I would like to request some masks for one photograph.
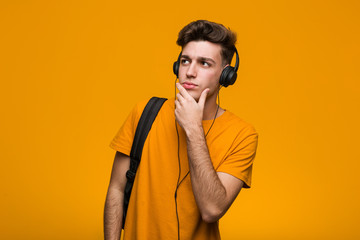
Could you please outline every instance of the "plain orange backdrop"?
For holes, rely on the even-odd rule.
[[[181,50],[175,43],[178,31],[191,20],[204,19],[219,22],[237,32],[241,63],[236,84],[220,91],[221,106],[232,111],[254,125],[259,133],[259,145],[254,167],[252,188],[241,192],[234,204],[220,222],[223,239],[269,240],[326,239],[359,239],[360,203],[360,156],[359,151],[360,67],[360,1],[282,1],[278,0],[270,1],[159,1],[17,1],[0,2],[0,106],[1,111],[0,228],[0,239],[101,239],[103,209],[114,153],[108,145],[132,107],[140,100],[153,96],[173,97],[175,77],[172,72],[172,65]]]

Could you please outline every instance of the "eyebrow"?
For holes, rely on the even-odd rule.
[[[214,63],[212,64],[216,64],[216,62],[211,58],[201,57],[196,58],[201,61],[208,61]],[[187,55],[181,55],[181,58],[188,59],[192,59]]]

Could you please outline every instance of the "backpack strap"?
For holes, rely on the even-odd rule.
[[[159,111],[163,104],[167,99],[165,98],[152,97],[147,104],[143,111],[137,126],[130,154],[130,167],[126,174],[127,181],[124,192],[123,220],[123,224],[122,228],[124,228],[127,211],[130,199],[131,192],[137,169],[140,163],[143,147],[145,141],[153,123]]]

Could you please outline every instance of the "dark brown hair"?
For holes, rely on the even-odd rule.
[[[207,41],[221,45],[222,49],[221,53],[224,65],[230,64],[235,51],[236,33],[233,32],[225,27],[221,24],[216,23],[205,20],[199,20],[192,22],[184,27],[179,33],[178,38],[176,43],[183,48],[188,43],[191,41]]]

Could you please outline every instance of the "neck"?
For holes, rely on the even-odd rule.
[[[217,105],[216,100],[217,95],[214,95],[206,100],[204,108],[203,116],[203,120],[210,120],[218,117],[224,113],[224,110]],[[217,109],[218,107],[220,108],[218,109]],[[216,117],[215,115],[216,113]]]

